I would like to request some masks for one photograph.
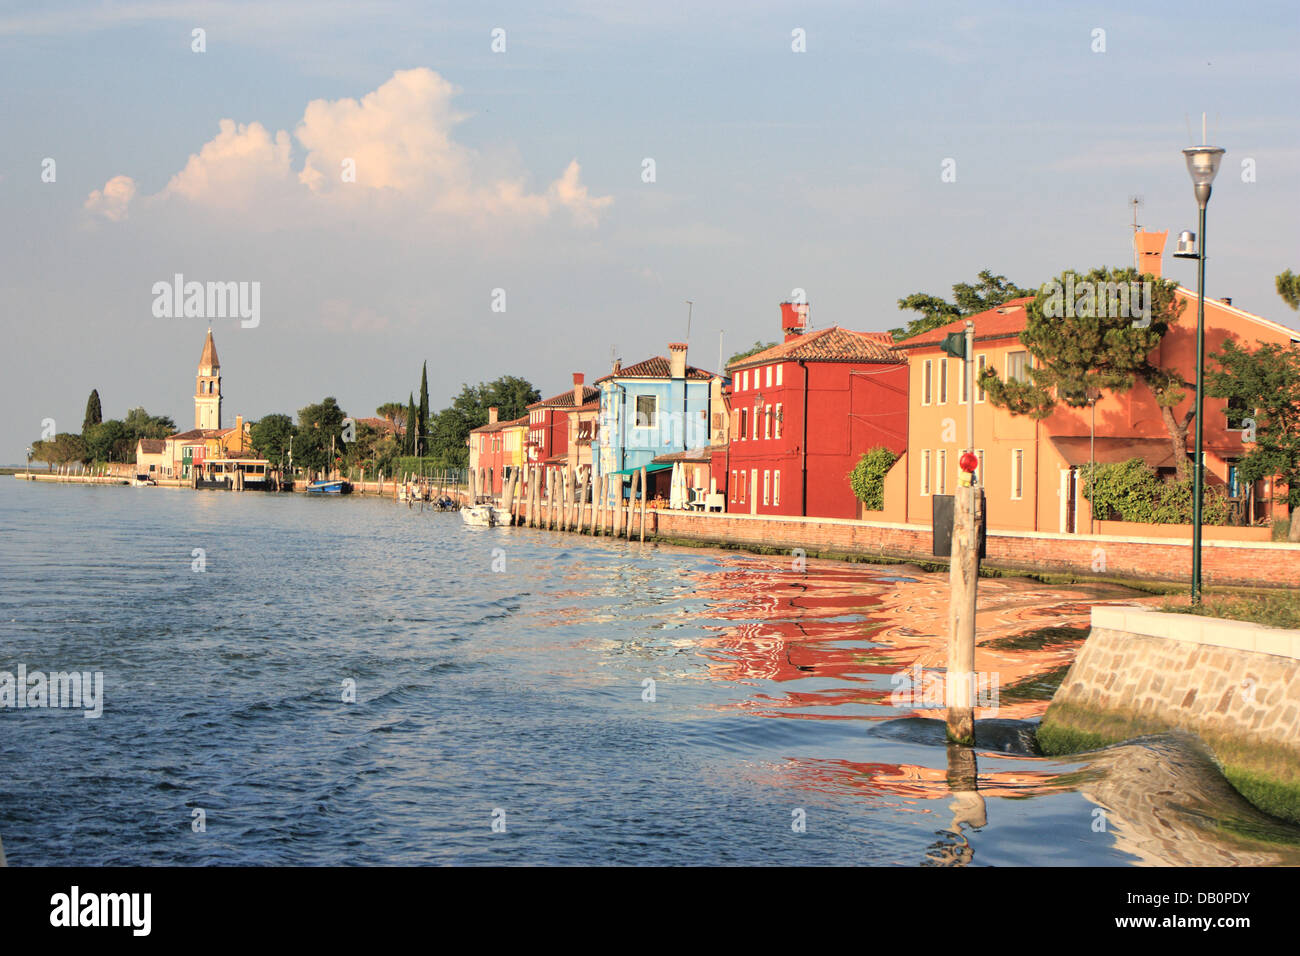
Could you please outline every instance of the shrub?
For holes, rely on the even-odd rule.
[[[1100,520],[1110,520],[1114,517],[1127,522],[1162,524],[1186,524],[1192,521],[1193,477],[1191,473],[1163,480],[1139,457],[1121,463],[1081,466],[1080,472],[1084,482],[1082,494],[1092,501],[1094,517]],[[1229,505],[1222,489],[1205,486],[1202,497],[1202,525],[1223,525],[1229,521]]]
[[[849,474],[848,479],[855,495],[868,511],[881,511],[884,507],[884,480],[886,475],[898,459],[898,455],[889,449],[877,446],[865,453]]]

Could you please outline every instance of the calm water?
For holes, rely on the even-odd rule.
[[[942,578],[913,571],[811,562],[803,574],[783,559],[616,543],[517,529],[466,528],[456,514],[421,513],[390,501],[0,482],[0,669],[103,671],[104,713],[0,710],[0,834],[11,865],[190,864],[1092,864],[1294,861],[1282,840],[1295,834],[1251,813],[1196,750],[1175,738],[1153,738],[1072,762],[1041,759],[1024,750],[1023,731],[1046,705],[1036,680],[1069,664],[1078,635],[1015,640],[1045,627],[1086,623],[1090,593],[999,578],[982,586],[981,647],[977,667],[1002,674],[1002,706],[974,754],[945,747],[941,724],[919,711],[890,707],[891,676],[914,665],[942,664]],[[192,832],[193,809],[205,811],[207,832]],[[193,571],[193,549],[205,550],[206,570]],[[347,680],[356,681],[356,703],[342,701]],[[493,832],[494,811],[504,811],[505,832]]]

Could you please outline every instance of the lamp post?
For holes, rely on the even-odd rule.
[[[1221,148],[1202,145],[1183,150],[1199,209],[1200,246],[1195,251],[1176,253],[1176,257],[1197,259],[1198,266],[1198,300],[1196,352],[1195,443],[1194,458],[1191,604],[1195,605],[1201,602],[1201,558],[1203,475],[1203,396],[1204,346],[1205,257],[1206,212],[1213,182],[1225,151]]]
[[[29,445],[26,449],[26,457],[27,461],[26,472],[26,480],[31,480],[31,476],[30,472],[31,468],[31,463],[33,456],[33,450]]]

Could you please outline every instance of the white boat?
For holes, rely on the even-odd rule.
[[[486,504],[461,507],[460,512],[465,523],[470,525],[490,527],[509,525],[511,515],[505,509]]]

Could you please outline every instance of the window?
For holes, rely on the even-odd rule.
[[[976,449],[976,455],[978,460],[976,472],[976,481],[982,487],[985,483],[985,470],[984,465],[985,453],[983,449]]]
[[[1031,363],[1029,354],[1025,349],[1008,353],[1007,358],[1007,379],[1025,382],[1030,381],[1029,370]]]
[[[783,408],[783,404],[779,403],[775,406],[775,416],[774,435],[779,440],[782,436]],[[777,367],[779,371],[780,366]]]
[[[927,449],[922,451],[921,472],[921,488],[920,493],[923,497],[931,494],[931,451]]]
[[[770,388],[773,384],[772,380],[773,370],[773,366],[767,366],[765,374],[765,387]]]
[[[1012,452],[1012,466],[1011,499],[1019,499],[1023,498],[1023,468],[1024,454],[1023,449],[1014,449]]]
[[[740,497],[739,499],[741,503],[745,503],[746,499],[748,480],[747,474],[743,470],[740,472],[739,491]]]
[[[742,371],[740,374],[738,391],[742,391],[746,390],[748,371]]]
[[[748,408],[741,408],[738,413],[739,417],[738,422],[739,422],[738,437],[741,441],[747,437],[748,419]]]
[[[946,404],[948,401],[948,373],[950,362],[948,359],[939,359],[939,395],[938,404]]]
[[[655,428],[657,411],[657,395],[637,395],[636,400],[636,428]]]
[[[764,470],[763,475],[763,495],[762,502],[764,506],[770,505],[770,486],[771,474],[769,470]]]
[[[977,385],[980,376],[986,367],[987,359],[986,355],[981,354],[976,357],[976,371]],[[981,384],[977,388],[977,403],[981,403],[985,401],[985,391]]]
[[[970,385],[968,371],[968,363],[963,359],[959,359],[958,363],[961,370],[961,378],[960,389],[958,399],[958,404],[967,404],[969,397]]]
[[[776,386],[782,386],[783,369],[783,365],[776,365]]]
[[[773,483],[772,502],[773,506],[780,506],[781,471],[777,470],[773,472]]]
[[[765,405],[764,410],[764,437],[771,440],[772,434],[772,426],[773,410],[771,405]]]
[[[730,474],[731,482],[731,490],[730,499],[733,503],[737,501],[737,474],[736,470],[732,470]]]
[[[932,401],[933,360],[927,359],[923,362],[922,375],[922,405],[930,405]]]
[[[759,427],[760,416],[759,411],[759,406],[755,404],[753,411],[752,420],[753,428],[751,438],[756,441],[760,436]]]
[[[947,451],[941,448],[937,453],[936,481],[938,494],[943,495],[947,493],[946,488],[946,479]]]

